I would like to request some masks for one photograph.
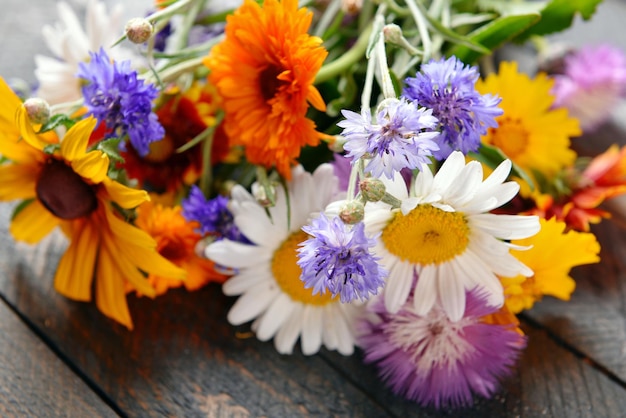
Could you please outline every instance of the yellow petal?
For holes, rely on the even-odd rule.
[[[33,147],[39,150],[43,150],[44,146],[49,145],[49,143],[39,138],[33,127],[30,122],[26,111],[23,106],[17,107],[16,119],[16,123],[20,130],[21,135],[24,140]]]
[[[118,322],[132,330],[133,326],[127,303],[124,282],[122,278],[123,272],[118,270],[114,259],[105,246],[101,246],[98,263],[96,271],[97,275],[96,284],[96,304],[99,310],[108,317]]]
[[[74,228],[72,228],[74,235],[70,237],[71,243],[67,250],[61,259],[56,272],[54,285],[56,290],[61,294],[71,299],[81,301],[91,301],[91,285],[95,269],[96,256],[100,245],[100,239],[97,228],[92,225],[88,220],[79,220],[74,222]]]
[[[143,248],[136,245],[128,244],[119,247],[122,252],[123,252],[124,256],[134,261],[135,265],[145,272],[155,274],[159,276],[180,279],[184,279],[187,274],[185,270],[180,268],[162,256],[154,249]]]
[[[109,207],[105,206],[106,221],[108,222],[110,232],[114,236],[110,238],[119,246],[125,243],[129,243],[146,248],[156,248],[156,242],[151,236],[144,231],[131,225],[117,217]],[[109,239],[108,235],[105,239]]]
[[[149,196],[146,191],[134,189],[123,185],[107,178],[104,181],[104,185],[110,199],[123,208],[128,209],[137,207],[142,203],[150,200]]]
[[[0,197],[0,201],[7,201],[17,199],[27,199],[35,197],[36,193],[35,191],[36,181],[39,174],[39,167],[25,164],[13,164],[9,165],[0,166]]]
[[[96,184],[103,182],[107,175],[109,163],[109,158],[105,153],[98,151],[92,151],[76,159],[72,160],[71,165],[73,170],[82,177],[90,180]]]
[[[57,226],[60,224],[61,220],[53,215],[36,199],[20,211],[11,223],[9,229],[14,238],[19,241],[23,241],[32,244],[36,243],[52,231]]]
[[[16,109],[20,107],[22,103],[18,96],[15,94],[2,77],[0,77],[0,132],[9,133],[16,139],[19,137],[19,131],[15,123],[15,115]]]
[[[61,154],[67,161],[72,161],[81,157],[86,153],[89,138],[96,124],[96,119],[92,117],[89,117],[78,122],[71,128],[68,131],[65,135],[61,143]]]
[[[18,139],[19,137],[19,132],[16,138],[11,136],[5,131],[2,131],[0,127],[0,154],[10,160],[17,163],[26,163],[43,162],[45,158],[44,153],[39,150],[34,148],[26,142]]]
[[[118,270],[122,273],[122,277],[133,285],[138,290],[140,294],[153,298],[156,296],[156,292],[154,288],[144,275],[139,271],[136,262],[137,260],[126,254],[124,250],[118,247],[116,242],[105,242],[109,252],[112,256]]]

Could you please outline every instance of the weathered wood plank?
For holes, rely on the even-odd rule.
[[[48,416],[85,417],[113,417],[117,415],[34,334],[4,302],[0,300],[0,417],[44,417]]]

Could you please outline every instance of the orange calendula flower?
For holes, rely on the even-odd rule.
[[[184,285],[187,290],[194,291],[211,282],[223,283],[227,277],[215,271],[213,262],[197,255],[196,248],[202,236],[195,231],[199,226],[196,222],[188,222],[182,215],[181,206],[167,207],[147,201],[138,208],[138,216],[135,222],[137,226],[148,233],[156,240],[158,252],[173,263],[187,271],[187,276],[184,281],[174,277],[161,275],[157,273],[151,273],[147,278],[156,290],[157,295],[163,294],[170,288],[175,288]],[[140,290],[136,289],[140,294]]]
[[[570,138],[581,134],[578,121],[568,116],[567,109],[551,109],[555,97],[549,92],[555,82],[542,73],[533,78],[517,71],[517,62],[501,62],[498,74],[491,74],[484,80],[477,80],[476,89],[482,94],[496,94],[502,98],[500,106],[505,112],[496,119],[498,128],[488,128],[488,133],[482,139],[483,143],[496,146],[511,160],[531,175],[533,171],[537,171],[545,177],[550,177],[562,169],[573,164],[577,154],[570,147]]]
[[[530,238],[512,241],[513,245],[527,246],[531,244],[532,248],[522,251],[512,249],[511,253],[523,263],[533,270],[534,275],[530,277],[519,276],[510,278],[501,278],[505,294],[505,304],[512,313],[517,313],[530,308],[546,294],[564,300],[569,300],[571,295],[575,288],[575,282],[569,275],[571,269],[576,266],[595,263],[599,262],[600,245],[592,233],[572,231],[565,232],[567,224],[554,218],[549,220],[540,219],[541,229],[539,233]]]
[[[16,114],[22,140],[0,137],[0,153],[10,159],[10,163],[0,166],[0,201],[19,199],[26,200],[11,222],[10,231],[16,240],[36,243],[58,226],[72,241],[57,267],[54,284],[57,291],[69,298],[80,301],[90,301],[92,297],[92,281],[95,276],[95,296],[98,310],[132,330],[132,323],[126,300],[125,286],[128,281],[147,295],[154,297],[156,292],[145,278],[143,271],[183,279],[186,273],[161,256],[156,250],[156,242],[145,232],[127,223],[118,216],[112,204],[125,209],[133,208],[148,199],[146,192],[129,188],[107,177],[109,162],[108,156],[100,151],[86,152],[88,140],[97,120],[91,118],[82,120],[68,130],[58,148],[52,153],[44,152],[43,147],[49,144],[40,138],[28,124],[24,108],[20,105],[10,113]],[[3,106],[0,110],[6,116],[7,107]],[[4,101],[6,92],[2,91]]]
[[[213,47],[205,62],[210,71],[209,79],[217,88],[222,97],[225,114],[224,127],[232,145],[245,145],[246,157],[250,162],[268,167],[275,166],[282,176],[289,179],[291,175],[290,166],[300,154],[301,148],[306,145],[316,146],[323,135],[315,130],[315,123],[306,117],[309,103],[319,110],[325,110],[325,104],[319,92],[312,84],[327,54],[321,39],[307,34],[313,15],[304,8],[298,9],[298,0],[266,0],[262,6],[251,0],[244,0],[243,5],[227,18],[224,41]]]

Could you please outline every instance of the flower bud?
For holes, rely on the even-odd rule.
[[[50,117],[50,108],[47,102],[40,98],[31,98],[25,101],[23,105],[26,110],[29,119],[32,124],[43,124],[47,122]]]
[[[328,142],[328,147],[332,152],[337,153],[342,153],[344,150],[344,145],[346,142],[345,138],[341,136],[335,136],[333,140]]]
[[[126,36],[130,41],[134,43],[139,44],[143,43],[150,39],[153,33],[153,27],[151,23],[146,19],[142,18],[133,18],[128,21],[125,27]]]
[[[341,3],[341,7],[344,12],[349,15],[354,15],[360,12],[362,8],[363,4],[363,0],[342,0]]]
[[[361,180],[359,184],[359,188],[363,196],[366,201],[376,202],[381,200],[384,196],[386,191],[386,187],[381,180],[374,178],[366,178]]]
[[[252,195],[261,206],[266,207],[273,207],[276,202],[276,193],[275,186],[271,184],[262,185],[258,183],[254,183],[252,186]]]
[[[398,25],[394,24],[386,24],[383,29],[383,33],[385,41],[386,42],[397,45],[401,45],[403,40],[403,36],[402,29]]]
[[[362,221],[364,217],[364,205],[360,201],[356,200],[352,200],[345,203],[341,208],[339,214],[340,219],[345,223],[351,225],[356,224]]]

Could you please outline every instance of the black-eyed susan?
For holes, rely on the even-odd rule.
[[[0,139],[0,153],[11,160],[0,167],[0,177],[17,181],[3,181],[0,187],[0,200],[25,199],[11,222],[10,231],[16,240],[32,243],[37,243],[58,225],[71,241],[56,270],[54,286],[57,291],[69,298],[80,301],[90,301],[92,297],[92,283],[95,279],[95,297],[98,310],[132,330],[132,322],[126,300],[126,281],[130,283],[146,295],[155,296],[155,290],[147,281],[144,273],[152,273],[182,279],[187,274],[156,252],[156,242],[145,232],[122,219],[115,207],[130,209],[149,199],[145,191],[132,189],[110,179],[107,175],[110,159],[102,151],[86,151],[89,137],[97,121],[91,117],[80,121],[67,131],[57,149],[52,152],[44,152],[44,147],[49,144],[36,134],[28,122],[25,110],[20,104],[17,109],[17,118],[22,140],[7,138]]]

